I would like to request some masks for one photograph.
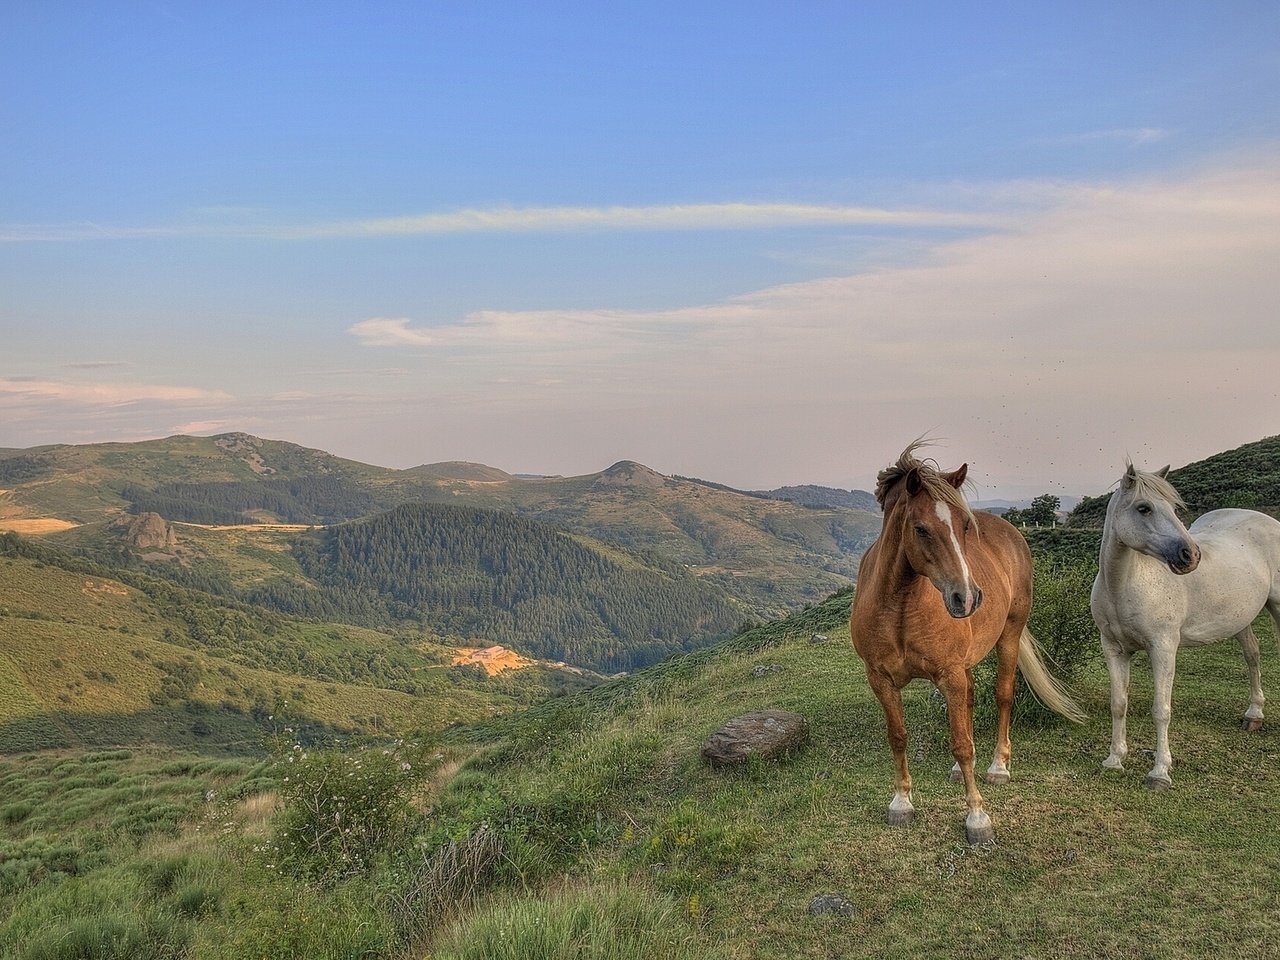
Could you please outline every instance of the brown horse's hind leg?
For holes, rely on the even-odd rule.
[[[1010,737],[1011,714],[1014,697],[1020,641],[1023,627],[1007,624],[996,644],[997,672],[995,686],[997,717],[996,744],[992,762],[986,773],[986,781],[991,784],[1004,784],[1010,781],[1011,744]]]
[[[950,729],[951,748],[965,785],[968,814],[965,821],[967,841],[972,844],[994,841],[994,831],[978,788],[974,770],[975,753],[972,732],[972,699],[973,683],[971,673],[966,669],[953,669],[940,678],[939,685],[947,700]]]
[[[914,815],[914,809],[911,799],[912,782],[907,763],[907,737],[901,692],[888,677],[868,670],[868,681],[885,714],[888,743],[893,753],[896,767],[895,792],[888,810],[887,821],[890,825],[903,825],[911,822]]]

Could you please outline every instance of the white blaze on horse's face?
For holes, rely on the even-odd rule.
[[[965,511],[941,499],[934,499],[927,491],[923,490],[911,497],[908,507],[906,538],[906,553],[913,569],[930,580],[941,594],[948,613],[958,620],[975,614],[982,601],[982,591],[973,580],[966,554],[966,542],[971,533],[972,519]]]
[[[1163,561],[1176,574],[1187,574],[1196,569],[1200,560],[1200,549],[1177,516],[1174,504],[1140,482],[1131,465],[1107,508],[1114,534],[1126,547]],[[1162,479],[1168,467],[1154,475]]]

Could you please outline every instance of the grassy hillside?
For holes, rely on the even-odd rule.
[[[1105,673],[1094,668],[1077,687],[1093,718],[1085,727],[1016,727],[1014,784],[984,790],[998,833],[994,848],[969,848],[962,840],[963,796],[948,779],[945,721],[922,683],[908,689],[907,707],[919,819],[906,830],[884,826],[893,773],[881,716],[843,626],[844,604],[832,604],[828,617],[756,631],[709,655],[675,663],[530,712],[495,729],[493,744],[467,764],[437,805],[435,815],[457,826],[485,816],[534,836],[588,888],[602,876],[645,881],[679,903],[708,946],[729,957],[921,956],[939,950],[958,957],[1181,957],[1266,955],[1280,929],[1273,898],[1280,865],[1280,837],[1262,827],[1280,813],[1280,771],[1274,734],[1246,736],[1235,723],[1248,694],[1237,649],[1226,645],[1185,652],[1180,660],[1173,734],[1179,773],[1171,794],[1151,794],[1140,783],[1152,736],[1149,674],[1140,663],[1134,677],[1132,770],[1115,777],[1099,769],[1109,734]],[[726,774],[705,768],[697,756],[702,740],[731,715],[767,706],[799,711],[812,725],[811,746],[797,759]],[[807,915],[809,899],[820,893],[839,893],[856,906],[851,918]],[[1280,667],[1273,652],[1264,669],[1269,687],[1280,681]],[[827,629],[831,644],[809,643],[814,622]],[[754,677],[757,663],[783,668]],[[993,732],[987,729],[980,750],[990,751]]]
[[[389,842],[372,870],[311,873],[329,860],[291,860],[282,826],[302,823],[298,798],[326,796],[316,776],[336,763],[371,763],[374,754],[220,776],[215,804],[201,804],[196,791],[217,773],[194,761],[78,760],[86,801],[99,796],[94,770],[127,782],[123,763],[167,769],[168,810],[187,810],[186,820],[139,821],[138,838],[111,831],[92,843],[77,822],[20,826],[41,804],[0,814],[0,843],[21,844],[39,882],[0,898],[0,942],[17,958],[35,958],[53,936],[91,938],[113,929],[133,952],[98,950],[102,957],[500,958],[606,956],[629,960],[746,960],[836,956],[1002,958],[1268,956],[1280,928],[1275,909],[1280,840],[1267,826],[1280,814],[1280,770],[1274,732],[1246,735],[1235,724],[1247,694],[1238,652],[1224,645],[1185,652],[1180,659],[1173,733],[1178,782],[1168,794],[1152,794],[1140,785],[1152,736],[1149,674],[1140,661],[1133,680],[1132,769],[1118,776],[1100,770],[1108,736],[1105,676],[1097,666],[1077,681],[1076,691],[1092,716],[1085,727],[1016,724],[1012,785],[984,789],[998,835],[993,847],[964,844],[962,794],[950,781],[945,719],[923,683],[908,688],[906,700],[918,819],[907,829],[883,824],[893,776],[880,713],[847,638],[847,592],[794,617],[617,681],[513,715],[455,731],[427,751],[437,764],[412,788],[381,779],[387,800],[415,795],[405,822],[413,840]],[[728,772],[709,769],[697,755],[702,741],[730,716],[767,707],[797,710],[810,720],[811,743],[793,758]],[[48,760],[0,763],[0,775],[33,799],[55,789]],[[808,904],[818,894],[837,894],[852,903],[852,915],[809,915]],[[1268,687],[1280,681],[1273,652],[1263,664]],[[57,880],[67,857],[78,863],[79,877]],[[993,731],[982,729],[979,749],[990,751]]]
[[[1191,519],[1211,510],[1232,507],[1258,510],[1280,518],[1280,436],[1274,436],[1221,453],[1170,471],[1168,478],[1187,504]],[[1110,493],[1086,498],[1069,514],[1067,525],[1073,527],[1102,527]],[[1145,469],[1156,469],[1161,464],[1147,464]],[[1117,469],[1117,479],[1124,468],[1121,464]]]
[[[178,436],[144,442],[46,446],[0,454],[0,488],[7,490],[0,502],[0,517],[56,517],[81,523],[111,518],[129,505],[122,492],[127,488],[150,488],[188,484],[239,484],[327,478],[331,481],[372,484],[394,472],[280,441],[263,440],[243,434],[227,434],[214,438]]]
[[[164,744],[208,751],[259,752],[263,734],[288,722],[313,737],[424,730],[514,707],[590,681],[574,674],[541,666],[489,679],[451,666],[455,650],[430,633],[391,633],[332,623],[295,621],[132,574],[128,585],[83,561],[65,560],[7,537],[0,558],[0,753],[63,747]]]

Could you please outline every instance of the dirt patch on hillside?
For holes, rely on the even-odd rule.
[[[0,531],[12,532],[22,535],[39,535],[59,532],[79,526],[79,524],[56,518],[44,517],[46,518],[16,518],[0,519]]]
[[[535,665],[536,661],[522,656],[517,653],[499,645],[484,648],[460,648],[454,658],[453,665],[472,664],[477,663],[483,666],[488,675],[492,676],[507,669],[519,669]]]

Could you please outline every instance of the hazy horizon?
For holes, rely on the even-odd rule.
[[[978,499],[1101,493],[1121,474],[1126,456],[1147,467],[1184,464],[1280,432],[1280,270],[1280,6],[1248,2],[995,10],[984,4],[784,8],[644,4],[612,11],[574,5],[157,4],[143,8],[31,5],[11,11],[0,44],[6,138],[0,179],[0,446],[13,448],[242,431],[392,468],[463,459],[518,473],[581,475],[623,459],[748,490],[807,483],[868,490],[877,471],[922,433],[945,439],[931,452],[944,467],[969,461]]]

